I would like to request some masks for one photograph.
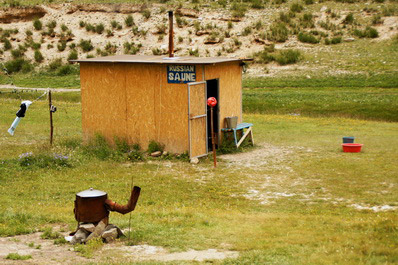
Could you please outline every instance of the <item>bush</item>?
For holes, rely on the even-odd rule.
[[[95,26],[95,32],[99,34],[102,34],[104,30],[105,29],[103,24],[101,23]]]
[[[78,52],[75,50],[71,50],[68,56],[68,61],[71,60],[77,60],[78,58]]]
[[[63,51],[66,49],[66,41],[60,41],[57,45],[57,47],[58,51],[62,52]]]
[[[288,38],[289,31],[284,23],[273,23],[270,27],[270,31],[267,35],[267,39],[271,41],[281,42],[285,42]]]
[[[52,22],[51,20],[48,24],[47,22],[47,27],[50,29],[55,29],[55,28],[57,24],[57,23],[54,19]]]
[[[312,0],[304,0],[304,2],[307,6],[308,5],[314,4],[314,1]]]
[[[300,52],[299,50],[295,50],[289,49],[287,50],[283,50],[278,53],[275,58],[276,61],[281,65],[293,64],[298,62],[301,58],[302,57]]]
[[[298,35],[298,40],[304,43],[308,43],[315,44],[319,43],[319,39],[317,39],[314,35],[306,33],[300,32]]]
[[[355,29],[353,32],[354,35],[360,38],[377,38],[379,36],[378,32],[375,28],[371,27],[367,27],[366,29],[362,31],[358,29]]]
[[[252,0],[251,7],[254,9],[262,9],[264,8],[264,4],[262,0]]]
[[[10,50],[12,48],[12,44],[11,43],[8,39],[5,39],[3,40],[4,44],[4,50]]]
[[[89,31],[95,32],[95,26],[91,25],[93,24],[87,23],[86,22],[85,27],[86,31],[89,32],[91,32]]]
[[[338,36],[340,37],[335,37],[331,39],[331,44],[337,44],[342,42],[342,37]]]
[[[18,48],[19,49],[15,49],[11,50],[11,54],[14,59],[20,58],[24,56],[24,51],[22,49]]]
[[[12,260],[27,260],[32,258],[32,256],[30,255],[21,255],[17,253],[9,253],[5,258],[5,259]]]
[[[141,13],[145,19],[149,19],[149,18],[151,15],[151,13],[149,9],[144,9]]]
[[[304,9],[303,6],[298,3],[293,3],[290,7],[290,11],[294,13],[299,13]]]
[[[77,67],[75,67],[71,65],[64,65],[60,67],[59,68],[57,71],[56,75],[61,76],[63,76],[73,74],[78,72],[76,68]]]
[[[64,32],[68,30],[68,27],[64,24],[61,25],[61,30]]]
[[[21,58],[17,58],[19,59],[11,60],[5,63],[5,65],[4,65],[7,70],[8,73],[14,73],[22,71],[23,72],[28,72],[32,70],[33,68],[29,61],[27,61]]]
[[[164,150],[164,145],[161,144],[153,140],[151,141],[150,142],[148,146],[147,152],[150,154],[154,152],[159,151],[163,152]]]
[[[130,15],[128,15],[125,20],[125,23],[127,27],[132,27],[134,25],[134,21],[132,16]]]
[[[244,17],[247,10],[246,9],[245,5],[239,3],[235,1],[234,1],[232,5],[231,4],[231,9],[232,13],[231,13],[233,17],[240,18]]]
[[[83,40],[83,38],[80,42],[79,46],[81,47],[84,52],[88,52],[94,49],[93,44],[92,46],[91,40]]]
[[[62,60],[61,58],[57,58],[50,62],[48,66],[50,71],[54,71],[61,67],[62,65]]]
[[[39,50],[41,47],[41,43],[36,42],[32,42],[31,45],[32,49],[37,50]]]
[[[33,26],[37,31],[42,30],[42,23],[39,19],[35,19],[33,22]]]
[[[41,63],[44,59],[44,58],[42,54],[39,50],[36,50],[34,53],[34,58],[36,62]]]
[[[354,17],[353,13],[350,13],[344,18],[343,23],[346,24],[352,24],[354,21]]]

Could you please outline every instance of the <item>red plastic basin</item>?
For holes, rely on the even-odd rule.
[[[351,143],[344,143],[343,145],[342,143],[343,151],[344,152],[351,152],[356,153],[361,151],[361,146],[362,148],[363,144]]]

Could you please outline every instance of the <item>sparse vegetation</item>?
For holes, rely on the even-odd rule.
[[[81,39],[79,45],[84,52],[88,52],[94,49],[93,44],[92,46],[91,40],[87,40]]]
[[[33,22],[33,26],[37,31],[42,30],[42,23],[39,19],[35,19]]]
[[[128,15],[125,19],[125,25],[128,27],[132,27],[134,24],[134,20],[132,16],[130,15]]]
[[[41,63],[44,59],[43,55],[42,54],[39,50],[35,50],[34,54],[34,58],[37,63]]]

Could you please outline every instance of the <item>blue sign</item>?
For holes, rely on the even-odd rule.
[[[196,80],[196,72],[195,65],[168,65],[167,68],[167,75],[168,83],[184,83],[195,82]]]

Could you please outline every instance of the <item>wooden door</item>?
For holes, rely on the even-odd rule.
[[[206,81],[196,82],[188,83],[188,107],[189,129],[189,154],[190,158],[206,156],[208,152],[207,147],[207,116],[206,99]]]

